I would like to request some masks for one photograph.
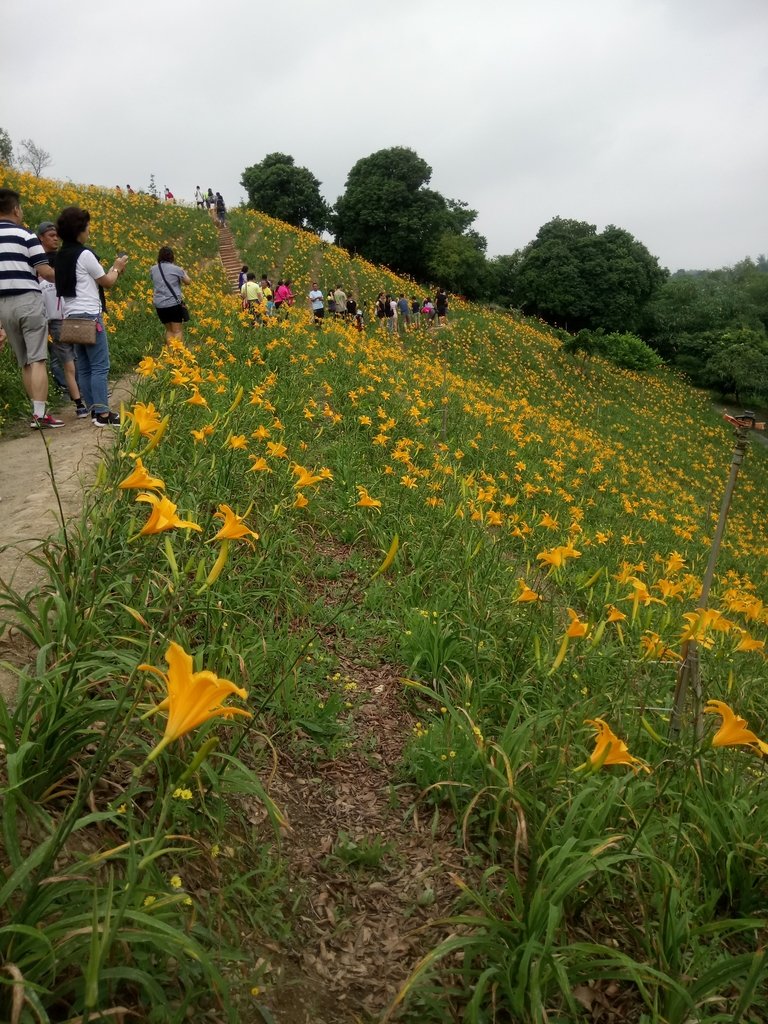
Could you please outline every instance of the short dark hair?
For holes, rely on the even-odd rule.
[[[250,281],[255,281],[256,277],[255,273],[253,272],[248,272],[247,275],[247,280]]]
[[[243,265],[241,268],[241,273],[247,273],[249,269],[247,265]]]
[[[0,188],[0,212],[5,214],[12,213],[16,206],[20,205],[20,194],[14,190],[7,188]]]
[[[77,206],[69,206],[62,211],[57,220],[56,225],[57,232],[63,242],[76,242],[79,235],[88,227],[91,217],[90,212]]]
[[[167,246],[164,246],[159,249],[157,263],[165,262],[174,263],[174,253],[173,249]]]

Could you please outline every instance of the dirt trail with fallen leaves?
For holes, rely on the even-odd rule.
[[[345,756],[320,764],[280,755],[277,776],[268,789],[290,823],[281,845],[289,880],[302,899],[290,950],[282,951],[274,966],[274,985],[268,984],[263,1000],[280,1024],[343,1024],[379,1020],[420,959],[448,933],[447,925],[433,923],[451,911],[458,892],[452,873],[464,875],[462,850],[455,843],[455,824],[445,812],[433,818],[432,809],[419,805],[415,788],[397,785],[399,761],[415,722],[403,706],[401,675],[392,666],[363,667],[342,655],[343,637],[325,643],[336,654],[344,676],[356,682],[355,743]],[[380,840],[389,846],[379,865],[368,869],[348,865],[332,855],[341,834],[355,842]]]
[[[24,435],[0,440],[0,579],[21,594],[26,594],[45,581],[45,573],[27,556],[36,550],[44,540],[60,528],[60,514],[51,476],[48,455],[49,453],[65,520],[78,516],[82,508],[84,488],[90,483],[105,446],[114,443],[116,433],[111,430],[94,428],[90,419],[77,420],[73,405],[69,404],[56,414],[66,423],[64,427],[42,432],[30,431]],[[20,668],[29,663],[34,654],[14,629],[0,624],[0,661]],[[16,676],[13,670],[0,665],[0,694],[11,701],[16,691]],[[133,376],[126,376],[114,385],[111,402],[114,408],[130,397]]]

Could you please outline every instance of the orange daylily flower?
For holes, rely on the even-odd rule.
[[[593,720],[586,720],[585,724],[593,727],[597,732],[595,747],[587,762],[575,770],[580,770],[589,767],[595,772],[605,765],[623,764],[631,766],[635,771],[639,768],[647,772],[651,772],[646,763],[630,754],[626,743],[617,736],[603,719],[598,718]]]
[[[359,500],[356,502],[356,506],[367,508],[381,508],[383,503],[379,500],[371,497],[365,487],[358,485],[357,488],[359,496]]]
[[[139,532],[139,536],[151,535],[177,528],[192,529],[198,531],[202,529],[198,524],[180,519],[176,514],[177,506],[166,497],[162,497],[151,493],[140,493],[135,500],[153,505],[149,518],[144,526]]]
[[[248,457],[252,463],[251,467],[251,471],[256,472],[265,472],[269,473],[272,472],[265,458],[261,456],[256,456],[252,455]]]
[[[132,409],[126,413],[127,418],[131,420],[138,428],[141,435],[151,439],[163,425],[163,420],[160,416],[154,404],[151,401],[149,404],[141,403],[136,403]]]
[[[276,458],[285,458],[287,453],[287,447],[281,443],[271,442],[267,442],[267,450],[268,454]]]
[[[721,715],[722,723],[712,739],[712,747],[745,745],[764,755],[768,755],[768,744],[758,738],[755,733],[748,729],[746,720],[736,714],[726,703],[716,700],[708,700],[704,709],[704,713]]]
[[[582,621],[573,609],[569,608],[567,609],[570,620],[566,633],[567,637],[572,638],[579,638],[585,636],[589,629],[588,624]]]
[[[304,508],[309,504],[308,500],[302,492],[298,492],[295,500],[292,507],[300,508]]]
[[[299,490],[316,484],[322,481],[323,477],[313,473],[305,467],[295,463],[292,470],[297,479],[293,486],[295,490]]]
[[[118,489],[130,489],[165,490],[165,485],[162,479],[151,476],[144,466],[142,462],[141,458],[137,458],[132,472],[118,484]]]
[[[750,636],[746,630],[740,630],[741,639],[735,649],[737,651],[745,651],[749,652],[754,651],[763,651],[765,647],[765,641],[756,639]]]
[[[241,435],[232,435],[228,440],[228,445],[231,449],[236,450],[247,449],[247,437],[242,433]]]
[[[515,603],[534,602],[544,600],[536,591],[529,587],[524,579],[518,579],[521,588],[521,592],[515,600]]]
[[[212,540],[216,541],[246,539],[252,538],[257,541],[260,535],[246,526],[244,522],[244,517],[237,515],[228,504],[220,504],[214,517],[223,520],[223,526]]]
[[[214,717],[230,718],[236,715],[251,717],[251,713],[243,709],[223,706],[223,701],[233,693],[245,699],[248,692],[226,679],[220,678],[210,671],[193,672],[193,658],[178,644],[171,641],[165,655],[169,668],[167,673],[148,664],[138,665],[139,670],[155,673],[167,686],[167,697],[149,713],[167,709],[168,717],[163,738],[152,750],[146,760],[145,764],[155,759],[167,745]]]
[[[192,404],[207,407],[208,405],[207,400],[201,395],[197,386],[193,386],[193,394],[187,399],[185,404]]]
[[[569,545],[565,545],[542,551],[536,555],[537,560],[541,561],[542,564],[549,565],[553,568],[558,568],[564,565],[568,558],[576,558],[581,557],[581,553]]]

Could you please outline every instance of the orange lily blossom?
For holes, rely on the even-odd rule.
[[[516,603],[532,602],[541,601],[542,597],[526,583],[525,579],[520,579],[519,582],[521,589],[519,596],[515,599]]]
[[[178,528],[192,529],[198,531],[202,529],[199,525],[193,522],[183,520],[176,514],[177,506],[166,497],[162,497],[151,493],[142,493],[137,496],[136,500],[147,503],[153,506],[150,516],[143,528],[139,532],[139,536],[143,536],[155,534],[171,529]]]
[[[251,717],[251,713],[243,709],[223,706],[223,701],[233,693],[245,699],[248,692],[226,679],[220,678],[210,671],[193,672],[193,658],[178,643],[171,641],[165,655],[169,667],[167,673],[151,665],[141,664],[138,669],[156,674],[167,686],[167,697],[148,714],[167,709],[168,717],[163,738],[148,755],[145,764],[155,759],[167,745],[214,717],[230,718],[236,715]]]
[[[146,404],[138,402],[134,405],[133,409],[126,414],[129,419],[133,422],[138,429],[140,434],[148,438],[152,438],[157,431],[161,428],[163,421],[153,403]]]
[[[118,484],[118,488],[127,490],[132,489],[165,490],[165,485],[162,479],[151,476],[144,466],[140,457],[136,459],[133,471],[122,481]]]
[[[623,764],[631,766],[635,770],[639,768],[650,773],[650,768],[641,760],[630,754],[626,743],[617,736],[603,719],[598,718],[593,720],[586,720],[585,724],[593,727],[597,731],[595,747],[587,762],[577,767],[577,771],[588,767],[595,772],[605,765]]]
[[[323,477],[313,473],[305,467],[298,464],[294,464],[292,470],[297,479],[293,486],[295,490],[300,490],[318,483],[322,481]]]
[[[356,506],[367,508],[382,508],[382,503],[381,501],[370,496],[367,490],[364,486],[358,485],[357,488],[359,496],[359,500],[356,502]]]
[[[239,516],[226,504],[220,504],[214,517],[223,520],[223,525],[214,538],[214,541],[234,540],[248,538],[259,539],[259,534],[246,526],[244,522],[244,517]]]
[[[736,714],[726,703],[716,700],[708,700],[704,712],[708,714],[719,714],[722,719],[722,723],[712,739],[712,747],[745,745],[764,755],[768,755],[768,744],[758,738],[752,731],[747,728],[747,721]]]

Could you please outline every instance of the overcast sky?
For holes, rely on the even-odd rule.
[[[273,4],[248,0],[3,0],[0,42],[0,121],[15,143],[29,136],[53,154],[49,175],[78,182],[146,188],[151,173],[179,197],[191,199],[196,184],[221,191],[231,207],[242,200],[241,171],[274,150],[290,154],[320,179],[325,198],[335,202],[355,161],[381,148],[403,144],[416,150],[433,168],[432,187],[479,210],[476,228],[488,238],[488,255],[511,252],[530,241],[540,226],[556,215],[627,228],[671,269],[722,266],[768,251],[768,104],[768,0],[335,0],[286,0]]]

